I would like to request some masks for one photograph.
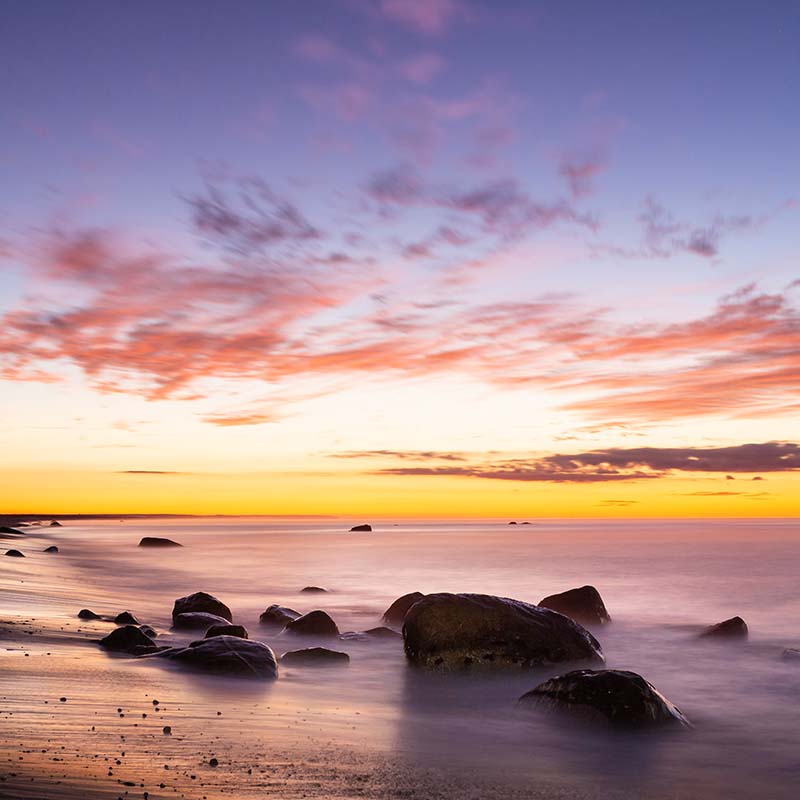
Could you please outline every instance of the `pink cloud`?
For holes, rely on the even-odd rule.
[[[461,19],[469,19],[470,15],[465,6],[455,0],[380,0],[380,10],[386,18],[411,28],[422,34],[435,36],[445,33],[454,22]]]

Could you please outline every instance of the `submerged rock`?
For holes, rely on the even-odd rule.
[[[800,661],[800,649],[788,648],[783,650],[782,655],[783,660]]]
[[[422,599],[425,595],[419,592],[413,592],[404,595],[395,600],[384,613],[382,618],[385,623],[401,626],[409,609],[417,602]]]
[[[0,526],[0,533],[9,534],[16,536],[20,536],[21,537],[25,535],[24,532],[12,527],[6,526]]]
[[[213,625],[205,632],[205,638],[210,638],[216,636],[224,636],[222,635],[232,636],[244,639],[249,639],[248,633],[245,627],[240,625],[226,624],[224,625]]]
[[[314,586],[307,586],[301,589],[301,593],[327,593],[330,591],[324,587]]]
[[[150,637],[141,630],[133,625],[128,625],[116,629],[99,641],[103,648],[113,651],[139,654],[147,652],[154,652],[158,649]]]
[[[59,548],[57,546],[53,545],[49,546],[43,550],[43,552],[48,553],[57,553],[59,552]]]
[[[12,557],[25,558],[24,554],[18,550],[14,549],[10,549],[5,552],[6,556]]]
[[[662,695],[644,678],[633,672],[617,670],[576,670],[546,681],[521,697],[519,703],[524,706],[537,706],[547,710],[566,711],[621,727],[642,727],[668,725],[675,725],[687,728],[692,726],[679,709]]]
[[[130,611],[125,611],[118,614],[114,619],[114,623],[118,625],[140,625],[140,623]]]
[[[259,620],[261,624],[285,627],[285,625],[301,616],[300,613],[290,608],[281,606],[277,604],[273,604],[268,607],[260,616]]]
[[[346,632],[340,635],[340,639],[347,641],[367,641],[377,639],[401,639],[401,634],[390,628],[381,626],[360,632]]]
[[[300,635],[319,636],[339,636],[339,630],[335,622],[326,612],[319,610],[314,610],[291,621],[285,627],[283,631]]]
[[[611,618],[607,611],[601,596],[594,586],[587,585],[582,587],[551,595],[541,600],[537,605],[559,612],[584,625],[602,625],[610,622]]]
[[[746,624],[741,617],[737,616],[711,626],[700,634],[700,638],[728,638],[739,639],[748,637],[748,629]]]
[[[430,669],[443,671],[476,668],[490,669],[521,668],[578,660],[604,661],[600,645],[592,635],[577,623],[556,612],[516,600],[486,595],[441,593],[428,595],[413,605],[406,615],[403,631],[405,654],[412,664]]]
[[[101,619],[101,615],[95,613],[88,609],[81,609],[78,613],[78,617],[85,620],[96,620]]]
[[[347,653],[336,651],[321,647],[312,647],[286,652],[281,657],[281,662],[287,664],[312,665],[349,664],[350,658]]]
[[[232,612],[225,604],[212,595],[201,591],[185,597],[180,598],[175,601],[172,614],[174,620],[178,615],[185,613],[202,612],[215,615],[223,618],[230,622],[232,621]]]
[[[194,642],[188,647],[174,649],[164,652],[164,657],[195,669],[219,675],[253,678],[269,680],[278,678],[277,663],[272,649],[263,643],[244,639],[235,636],[221,635]]]
[[[143,537],[137,546],[142,547],[161,548],[168,547],[182,547],[183,545],[168,538],[154,537]]]
[[[372,528],[370,524],[361,524],[351,527],[350,532],[371,532]]]
[[[51,520],[49,524],[50,527],[62,527],[61,523],[55,520]]]
[[[173,629],[207,629],[216,625],[226,625],[230,624],[229,620],[214,614],[202,612],[189,612],[179,614],[173,618]]]

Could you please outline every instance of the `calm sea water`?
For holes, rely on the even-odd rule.
[[[482,592],[535,602],[548,594],[589,583],[599,588],[614,622],[596,632],[610,667],[638,671],[678,706],[695,725],[695,731],[626,736],[514,708],[517,698],[542,680],[569,667],[497,676],[424,676],[406,666],[400,641],[340,642],[335,646],[351,654],[351,667],[337,670],[287,670],[270,688],[232,688],[227,681],[185,676],[151,660],[133,662],[93,654],[95,679],[103,683],[103,669],[111,669],[117,682],[126,669],[141,683],[169,673],[170,688],[185,702],[218,702],[232,692],[267,692],[272,714],[249,712],[247,726],[263,737],[298,709],[314,714],[314,729],[303,733],[306,748],[334,740],[403,756],[412,764],[446,770],[472,769],[516,785],[544,781],[578,791],[605,786],[634,798],[653,791],[685,798],[790,798],[800,793],[800,663],[780,659],[784,647],[800,647],[800,527],[796,521],[550,521],[518,526],[482,521],[416,522],[373,521],[373,533],[349,533],[346,528],[363,520],[284,520],[244,518],[71,523],[45,532],[62,548],[57,558],[40,556],[12,569],[27,571],[3,596],[3,610],[73,620],[79,606],[110,614],[127,608],[168,636],[173,599],[201,589],[216,595],[233,609],[235,619],[280,653],[298,644],[260,629],[257,616],[272,602],[306,611],[321,607],[332,615],[343,632],[376,626],[384,609],[399,595],[412,591]],[[702,626],[739,614],[748,622],[751,634],[747,643],[699,641],[696,635]],[[184,543],[182,550],[146,550],[135,546],[143,535],[165,535]],[[309,583],[329,588],[329,595],[309,595],[298,591]],[[343,724],[343,710],[359,715],[359,726]]]

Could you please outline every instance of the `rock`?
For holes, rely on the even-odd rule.
[[[367,641],[373,639],[397,639],[401,638],[401,634],[390,628],[381,626],[361,632],[348,632],[341,634],[340,639],[347,641]]]
[[[164,656],[194,669],[220,675],[266,679],[277,679],[278,669],[274,653],[268,646],[262,643],[233,636],[222,635],[194,642],[188,647],[165,651]]]
[[[741,617],[737,616],[711,626],[700,634],[700,638],[747,638],[748,634],[748,629],[746,624]]]
[[[405,654],[412,664],[430,669],[443,671],[476,668],[494,669],[521,668],[578,660],[604,661],[600,645],[591,633],[570,619],[556,612],[516,600],[486,595],[441,593],[428,595],[413,605],[406,615],[403,631]]]
[[[156,638],[157,632],[151,626],[147,625],[140,625],[139,630],[147,636],[151,638]]]
[[[285,625],[301,616],[301,614],[293,609],[275,604],[268,607],[260,616],[259,620],[261,624],[285,627]]]
[[[137,546],[142,547],[161,548],[168,547],[181,547],[183,546],[179,543],[167,538],[153,537],[143,537]]]
[[[18,550],[14,549],[10,549],[6,551],[5,555],[10,557],[14,557],[23,558],[25,557],[23,553]]]
[[[782,653],[782,658],[785,660],[800,661],[800,649],[790,648],[786,648]]]
[[[311,647],[287,652],[282,655],[280,659],[282,663],[293,665],[314,665],[349,664],[350,658],[347,653],[336,651],[321,647]]]
[[[49,524],[50,527],[62,527],[61,523],[55,520],[51,520]]]
[[[43,550],[43,552],[48,553],[57,553],[59,552],[59,548],[57,546],[53,545],[49,546]]]
[[[158,649],[154,644],[151,638],[144,633],[138,628],[133,625],[127,625],[116,629],[109,634],[100,641],[100,645],[104,648],[113,651],[139,654],[143,652],[154,652]]]
[[[362,524],[351,527],[350,532],[372,532],[372,527],[368,524]]]
[[[528,521],[524,521],[520,524],[525,525],[529,525],[532,524]]]
[[[24,532],[19,530],[12,527],[4,526],[0,526],[0,533],[10,534],[16,536],[25,536]]]
[[[510,525],[516,525],[519,524],[515,521],[511,521],[507,524]]]
[[[519,703],[524,706],[538,706],[546,710],[566,711],[604,722],[614,727],[643,727],[667,725],[676,725],[688,728],[693,727],[679,709],[662,695],[641,676],[633,672],[617,670],[576,670],[546,681],[521,697]]]
[[[419,592],[413,592],[404,595],[394,601],[384,613],[382,618],[385,623],[401,626],[409,609],[417,602],[426,596]]]
[[[330,591],[325,588],[317,586],[307,586],[301,589],[301,593],[327,593]]]
[[[222,617],[232,623],[232,614],[229,608],[219,600],[210,594],[203,592],[198,592],[191,595],[175,600],[172,613],[173,619],[180,614],[194,612],[204,612]]]
[[[78,613],[78,617],[85,620],[94,620],[101,619],[101,616],[95,613],[88,609],[81,609]]]
[[[114,623],[118,625],[140,625],[140,623],[130,611],[124,611],[117,615],[114,620]]]
[[[283,631],[300,635],[323,636],[339,636],[339,631],[335,621],[325,612],[320,610],[315,610],[290,621],[285,627]]]
[[[238,637],[244,639],[249,639],[248,633],[245,627],[240,625],[224,624],[226,625],[213,625],[205,632],[205,638],[209,638],[222,635]]]
[[[541,600],[537,605],[556,611],[569,617],[582,625],[603,625],[611,621],[600,594],[594,586],[584,586],[548,596]]]
[[[216,625],[226,625],[230,624],[229,620],[214,614],[202,612],[188,612],[179,614],[173,618],[173,629],[201,629],[205,630]]]

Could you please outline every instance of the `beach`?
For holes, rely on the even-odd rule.
[[[66,521],[63,527],[28,527],[14,545],[27,557],[2,559],[0,797],[372,798],[385,797],[674,798],[791,797],[800,775],[796,751],[800,682],[798,664],[781,658],[783,648],[798,646],[797,527],[792,521],[594,522],[544,521],[512,528],[504,521],[377,521],[372,532],[350,533],[348,520],[278,520],[263,518]],[[610,668],[638,671],[686,714],[695,727],[686,732],[615,733],[575,720],[521,711],[516,699],[546,678],[567,671],[562,665],[500,674],[428,675],[407,665],[401,639],[306,640],[259,626],[258,615],[271,603],[329,612],[343,633],[380,626],[382,613],[396,597],[410,591],[476,591],[536,602],[546,594],[590,582],[598,587],[614,620],[595,632]],[[351,655],[348,667],[281,666],[278,681],[261,682],[189,672],[159,658],[137,658],[103,651],[96,642],[116,627],[110,621],[77,619],[82,607],[112,617],[125,609],[158,631],[158,645],[186,644],[199,634],[170,630],[173,599],[201,589],[228,603],[237,622],[279,654],[297,647],[320,643]],[[736,614],[746,618],[751,633],[747,642],[703,641],[696,636],[704,626]],[[146,535],[169,536],[184,547],[150,550],[136,545]],[[302,593],[306,585],[323,586],[327,593]],[[41,552],[55,543],[59,553]]]

